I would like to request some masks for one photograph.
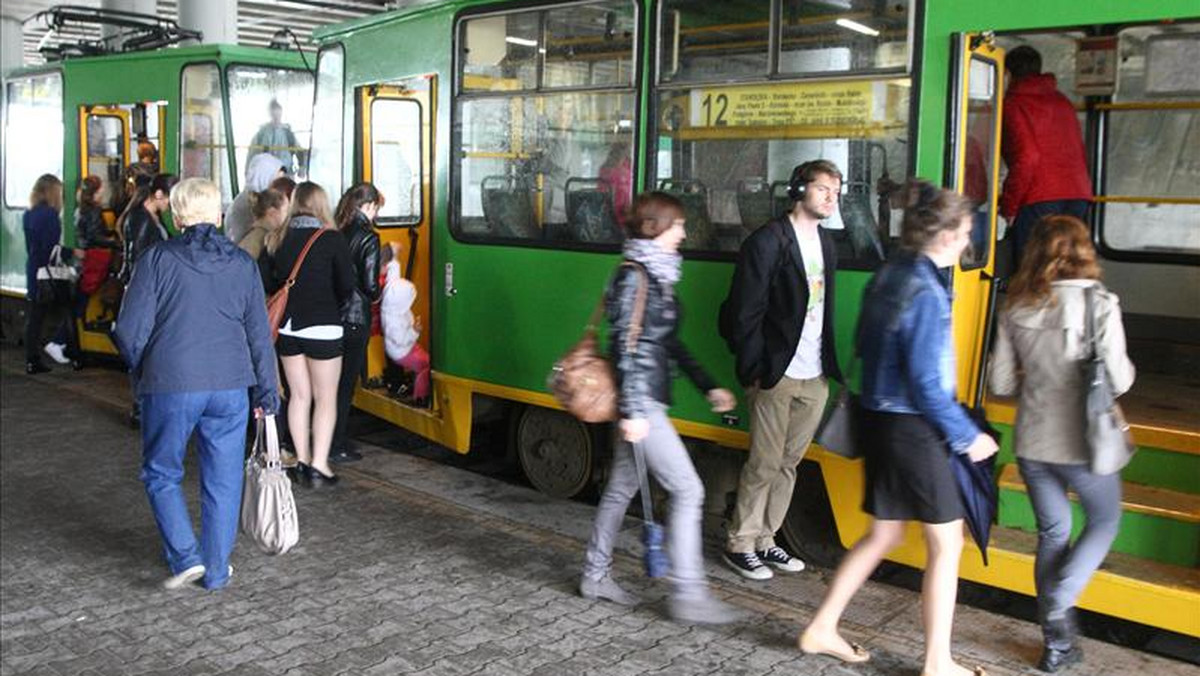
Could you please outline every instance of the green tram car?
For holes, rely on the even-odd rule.
[[[64,244],[74,244],[75,192],[82,177],[100,175],[106,221],[114,225],[125,188],[126,170],[149,146],[157,155],[157,170],[187,177],[208,177],[220,185],[226,205],[237,195],[248,157],[257,151],[289,156],[294,169],[303,173],[311,129],[314,76],[298,52],[220,45],[203,45],[79,58],[13,71],[5,80],[2,233],[0,237],[0,286],[5,332],[20,336],[25,292],[25,253],[22,219],[34,181],[45,172],[61,177],[64,184]],[[114,279],[93,296],[81,328],[80,341],[85,352],[116,354],[108,333],[120,302],[120,286]],[[253,137],[269,118],[269,103],[278,100],[300,148],[252,148]]]
[[[434,396],[426,407],[392,397],[379,385],[386,359],[378,335],[371,340],[368,384],[356,392],[356,406],[464,454],[470,450],[473,424],[509,424],[512,451],[536,488],[567,497],[600,480],[607,451],[607,429],[582,425],[559,409],[545,385],[553,361],[577,340],[619,256],[618,210],[600,177],[629,162],[635,190],[660,189],[677,194],[688,208],[685,275],[678,290],[688,310],[682,337],[724,384],[735,384],[732,361],[717,332],[717,317],[741,239],[788,205],[782,185],[795,163],[823,156],[837,162],[847,174],[840,215],[829,224],[839,239],[837,338],[845,372],[862,289],[895,242],[900,218],[878,188],[916,174],[958,187],[981,186],[975,250],[953,271],[961,395],[1008,435],[1015,414],[1013,402],[986,397],[982,378],[1000,277],[1011,259],[995,209],[1002,169],[999,152],[1004,47],[1033,43],[1079,106],[1096,182],[1095,232],[1106,259],[1107,282],[1121,295],[1140,372],[1135,390],[1123,399],[1140,451],[1124,474],[1126,511],[1115,551],[1080,601],[1089,610],[1200,637],[1200,419],[1194,393],[1197,374],[1178,370],[1195,354],[1200,287],[1200,197],[1195,169],[1200,149],[1200,88],[1196,84],[1198,8],[1189,0],[1138,3],[1035,0],[988,3],[947,0],[730,0],[601,0],[556,2],[431,2],[320,30],[310,177],[334,193],[359,180],[372,180],[387,196],[379,222],[383,240],[400,242],[434,368]],[[784,535],[800,555],[813,556],[823,528],[844,547],[865,532],[860,463],[810,449]],[[671,413],[706,480],[708,515],[718,521],[734,488],[748,436],[746,411],[718,417],[688,384],[680,383]],[[963,554],[962,578],[1032,595],[1033,517],[1006,439],[1001,458],[1002,507],[986,567],[973,547]],[[891,558],[919,568],[924,562],[917,529]]]

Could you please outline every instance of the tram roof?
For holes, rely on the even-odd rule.
[[[293,50],[282,50],[259,47],[224,44],[203,44],[193,46],[173,47],[151,50],[124,52],[93,56],[75,57],[47,63],[16,68],[7,74],[6,79],[28,75],[71,69],[77,66],[87,66],[100,64],[181,61],[198,61],[239,62],[290,67],[303,65],[300,54]]]

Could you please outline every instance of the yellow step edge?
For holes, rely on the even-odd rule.
[[[1154,448],[1186,454],[1200,455],[1200,429],[1189,429],[1144,423],[1140,423],[1135,420],[1129,420],[1134,441],[1138,446]],[[1015,400],[1005,397],[989,397],[985,404],[986,418],[992,422],[1010,425],[1015,424],[1016,408]]]
[[[1122,488],[1122,507],[1125,511],[1141,513],[1191,523],[1200,523],[1200,495],[1193,494],[1128,482],[1124,482]],[[1009,464],[1002,470],[999,482],[1000,488],[1023,492],[1027,492],[1027,488],[1016,464]],[[1072,493],[1073,498],[1078,498]]]

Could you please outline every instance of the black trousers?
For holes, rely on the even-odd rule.
[[[26,320],[24,336],[25,358],[27,363],[36,363],[41,361],[42,335],[43,327],[47,306],[32,300],[27,300],[26,309]]]
[[[367,348],[370,336],[370,327],[353,324],[344,324],[342,366],[337,395],[337,418],[331,448],[334,453],[348,448],[347,430],[353,392],[364,367]]]

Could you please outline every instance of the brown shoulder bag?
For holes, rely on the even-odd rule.
[[[310,236],[296,260],[284,285],[274,293],[267,301],[267,315],[272,341],[276,341],[280,327],[287,306],[290,289],[294,284],[302,264],[315,241],[326,229],[318,228],[314,234]]]
[[[604,301],[602,297],[590,317],[582,338],[555,363],[548,380],[550,390],[566,411],[582,421],[591,423],[610,422],[618,418],[618,394],[613,367],[598,349],[597,325],[603,311]],[[622,263],[639,269],[643,281],[638,286],[633,315],[625,346],[626,352],[636,352],[637,342],[641,334],[645,310],[648,284],[644,268],[634,263]]]

